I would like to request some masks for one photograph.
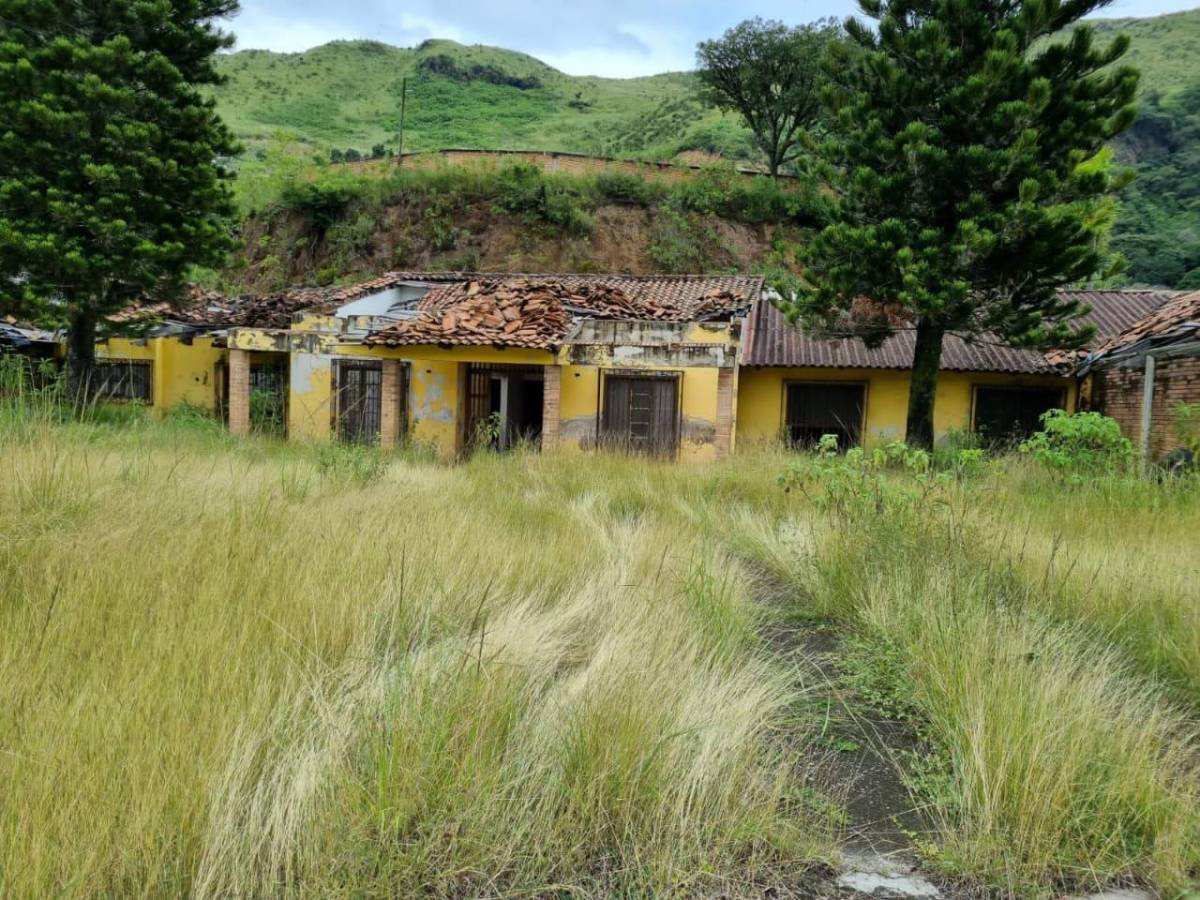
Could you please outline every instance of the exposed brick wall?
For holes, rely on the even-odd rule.
[[[403,361],[395,359],[384,359],[382,363],[380,427],[380,446],[386,448],[395,447],[402,432],[401,412],[402,406],[400,393],[403,385],[402,369]]]
[[[1178,446],[1172,411],[1179,403],[1200,403],[1200,358],[1157,359],[1154,383],[1154,397],[1151,416],[1150,458],[1157,458]],[[1138,368],[1106,368],[1093,372],[1092,407],[1117,421],[1125,435],[1137,445],[1141,438],[1141,411],[1144,369]]]
[[[647,177],[661,178],[664,182],[675,183],[693,176],[702,170],[701,166],[662,162],[644,162],[562,153],[535,151],[487,151],[463,149],[405,153],[402,165],[407,168],[427,170],[447,166],[479,165],[501,167],[519,163],[537,166],[547,172],[559,172],[577,175],[593,175],[602,172],[619,172]],[[359,171],[382,169],[396,166],[396,160],[376,160],[340,164]],[[739,173],[749,178],[760,173],[747,169],[740,169]],[[781,176],[786,182],[792,176]]]
[[[720,368],[718,372],[717,401],[717,415],[714,442],[717,460],[725,459],[730,454],[733,429],[733,409],[735,373],[733,368]]]
[[[229,373],[228,421],[230,433],[248,434],[250,430],[250,352],[231,348],[228,361]]]
[[[542,451],[555,450],[558,444],[561,419],[561,387],[562,367],[555,365],[544,366],[543,418],[542,423],[541,445]]]

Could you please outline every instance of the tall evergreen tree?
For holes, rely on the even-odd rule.
[[[233,42],[213,21],[235,13],[238,0],[0,0],[0,306],[68,329],[68,361],[74,385],[85,384],[93,362],[97,323],[147,291],[166,299],[177,295],[190,264],[217,265],[231,244],[228,220],[232,207],[220,158],[236,151],[232,137],[198,87],[219,81],[212,62],[215,51]]]
[[[1115,206],[1112,195],[1125,178],[1111,167],[1107,142],[1133,122],[1137,71],[1113,65],[1128,48],[1123,36],[1100,48],[1087,24],[1064,31],[1107,0],[859,0],[862,11],[879,24],[876,30],[854,19],[846,22],[849,43],[832,45],[831,84],[824,97],[835,113],[835,133],[820,149],[836,199],[833,221],[800,253],[805,275],[786,311],[813,326],[838,322],[852,329],[869,299],[867,339],[877,343],[900,326],[916,330],[906,439],[927,448],[933,441],[933,406],[943,341],[951,331],[967,336],[994,335],[1018,346],[1043,347],[1081,341],[1088,335],[1070,321],[1086,309],[1056,298],[1056,288],[1094,276],[1112,264],[1105,245]]]

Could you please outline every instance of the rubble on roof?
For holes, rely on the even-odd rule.
[[[1181,337],[1200,335],[1200,291],[1176,295],[1155,311],[1143,317],[1098,347],[1094,355],[1098,358],[1108,355],[1147,339],[1168,339],[1177,334]]]
[[[438,298],[437,305],[426,309],[415,318],[402,321],[368,337],[365,343],[390,346],[421,344],[498,345],[547,350],[561,341],[573,319],[556,286],[550,283],[532,285],[525,281],[472,281],[447,286],[446,292],[453,295]]]
[[[421,315],[398,323],[368,337],[366,343],[393,346],[417,344],[482,344],[547,349],[561,343],[572,323],[579,318],[684,322],[728,316],[750,304],[754,289],[739,292],[715,279],[708,283],[694,280],[673,282],[685,289],[669,291],[649,279],[574,276],[561,279],[522,276],[513,278],[475,279],[438,285],[420,302]],[[636,287],[649,285],[652,289],[639,291]]]

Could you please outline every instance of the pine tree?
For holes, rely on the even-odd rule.
[[[179,295],[189,265],[218,265],[231,245],[228,220],[232,207],[221,158],[237,151],[231,136],[197,88],[218,82],[212,55],[232,42],[213,22],[237,11],[237,0],[0,0],[0,301],[5,309],[68,328],[68,362],[74,387],[85,387],[93,361],[97,326],[103,317],[148,293],[168,299]]]
[[[945,335],[995,335],[1016,346],[1061,346],[1086,339],[1088,333],[1070,321],[1087,310],[1056,298],[1056,288],[1092,277],[1112,264],[1106,241],[1124,174],[1114,170],[1106,143],[1133,122],[1137,71],[1113,65],[1128,48],[1123,36],[1100,48],[1087,24],[1063,31],[1105,3],[1095,0],[859,0],[862,11],[878,23],[877,31],[854,19],[845,24],[850,41],[833,45],[827,103],[835,114],[834,134],[820,148],[836,198],[833,219],[800,254],[805,276],[786,312],[809,323],[852,322],[868,300],[869,340],[876,343],[900,327],[915,328],[915,347],[907,421],[907,441],[926,448],[933,443],[933,404]]]

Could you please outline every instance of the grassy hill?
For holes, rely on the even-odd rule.
[[[717,150],[739,157],[752,157],[755,150],[737,120],[706,109],[694,98],[690,73],[674,73],[631,79],[568,76],[523,53],[438,40],[408,50],[368,41],[334,42],[302,53],[286,54],[251,49],[221,57],[220,68],[229,81],[216,92],[219,109],[236,134],[252,149],[285,130],[320,150],[354,148],[365,152],[378,143],[396,147],[402,80],[408,78],[405,150],[437,149],[456,146],[487,149],[537,149],[623,155],[674,153],[683,144]]]
[[[251,165],[281,133],[298,140],[306,153],[327,156],[331,149],[369,152],[374,146],[397,147],[401,85],[408,80],[404,149],[423,150],[456,147],[566,151],[634,158],[668,159],[690,150],[755,162],[759,154],[738,119],[709,110],[696,99],[690,72],[629,79],[568,76],[528,55],[502,49],[432,39],[411,50],[368,41],[334,42],[302,53],[286,54],[250,49],[221,57],[219,66],[229,81],[214,93],[221,113],[247,147]],[[1135,127],[1117,143],[1121,160],[1137,169],[1138,179],[1125,195],[1115,243],[1130,261],[1127,282],[1200,288],[1200,67],[1200,9],[1148,19],[1099,20],[1093,23],[1102,34],[1126,33],[1133,39],[1128,59],[1142,70],[1142,110]]]

